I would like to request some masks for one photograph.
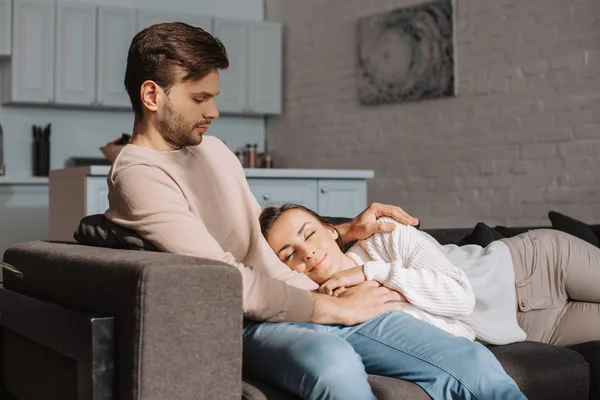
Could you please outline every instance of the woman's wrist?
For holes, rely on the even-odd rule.
[[[356,239],[350,237],[350,224],[351,223],[347,222],[335,226],[336,229],[341,239],[343,244],[346,244]]]

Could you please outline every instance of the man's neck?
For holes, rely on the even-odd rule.
[[[131,143],[138,146],[148,148],[159,151],[169,151],[178,150],[165,141],[151,123],[147,120],[141,121],[136,117],[133,128]]]

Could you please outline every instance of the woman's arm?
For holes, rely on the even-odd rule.
[[[375,261],[366,262],[364,266],[365,278],[375,280],[387,287],[398,291],[404,295],[410,303],[428,312],[443,316],[459,318],[470,315],[475,305],[475,297],[468,279],[464,271],[452,264],[435,243],[430,241],[424,234],[413,227],[397,224],[396,229],[392,232],[377,234],[365,241],[362,246]]]

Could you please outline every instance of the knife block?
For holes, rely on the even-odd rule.
[[[32,154],[33,172],[33,176],[40,176],[45,177],[49,176],[50,164],[50,145],[49,134],[48,136],[41,134],[37,136],[34,132],[34,137],[32,145]]]

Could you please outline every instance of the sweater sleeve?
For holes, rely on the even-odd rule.
[[[242,275],[243,287],[243,313],[248,319],[275,322],[289,321],[294,322],[308,322],[312,316],[313,299],[310,291],[294,287],[276,279],[268,277],[251,267],[238,262],[232,254],[223,250],[219,244],[209,232],[201,219],[192,214],[182,193],[176,183],[157,167],[142,165],[135,165],[119,171],[114,177],[109,194],[110,207],[106,214],[107,218],[115,223],[133,230],[152,243],[161,251],[222,261],[238,269]]]
[[[463,318],[470,315],[475,305],[475,297],[467,276],[461,269],[453,265],[435,244],[423,237],[423,233],[410,226],[399,224],[393,232],[374,235],[367,243],[369,253],[374,260],[365,263],[364,268],[366,279],[375,280],[387,287],[398,291],[404,295],[410,303],[424,310],[437,315],[458,318]]]

